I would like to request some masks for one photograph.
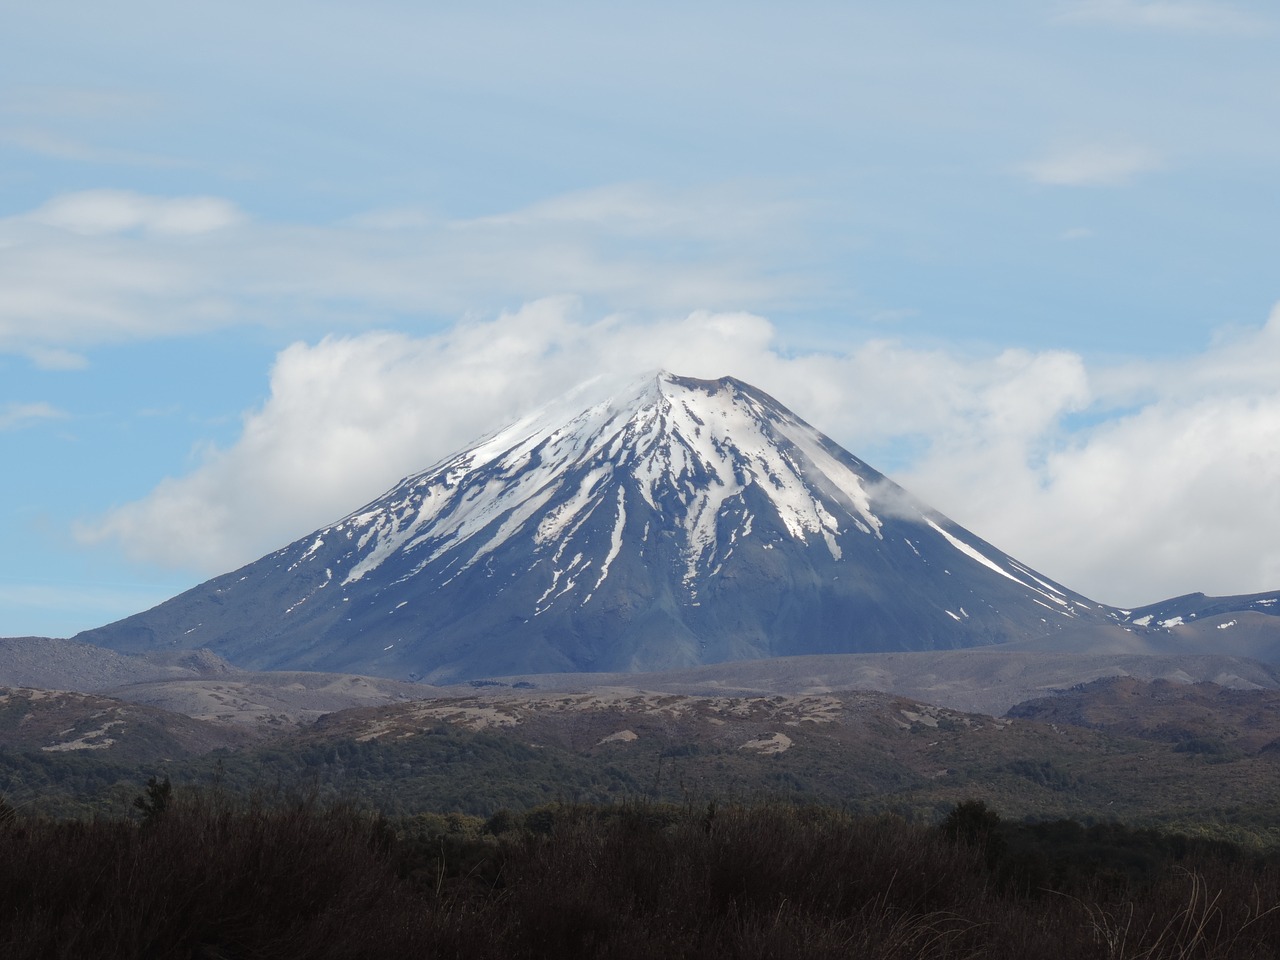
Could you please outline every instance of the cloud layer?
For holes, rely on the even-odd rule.
[[[59,196],[25,217],[27,221],[82,235],[97,236],[139,230],[167,237],[191,236],[208,233],[234,225],[242,219],[240,212],[227,200],[211,197],[158,198],[125,191],[95,190]]]
[[[1140,147],[1097,144],[1087,144],[1059,150],[1026,165],[1023,170],[1033,182],[1056,186],[1114,186],[1124,184],[1138,174],[1156,169],[1161,165],[1153,153]]]
[[[148,496],[84,526],[86,540],[115,540],[137,558],[178,566],[196,564],[207,575],[229,570],[349,512],[390,486],[593,374],[615,381],[658,366],[701,378],[733,374],[765,389],[857,454],[875,451],[892,461],[890,472],[924,500],[1040,570],[1104,602],[1135,605],[1183,592],[1251,592],[1280,586],[1280,361],[1280,309],[1265,325],[1182,361],[1091,368],[1074,353],[1013,351],[977,357],[877,340],[832,353],[783,354],[770,321],[755,315],[700,312],[660,323],[588,318],[573,300],[553,299],[428,337],[376,332],[291,345],[276,358],[267,403],[246,415],[239,440],[225,449],[209,449],[193,473],[161,482]]]
[[[1264,32],[1270,28],[1269,22],[1226,3],[1197,0],[1077,0],[1062,13],[1061,19],[1097,22],[1121,26],[1192,33],[1227,34],[1246,34]]]
[[[789,207],[733,188],[660,192],[636,184],[571,193],[505,214],[449,220],[415,209],[382,210],[332,225],[260,224],[227,200],[205,196],[161,198],[124,191],[96,190],[60,195],[32,211],[0,220],[0,352],[23,352],[44,366],[75,366],[75,351],[115,343],[245,325],[302,324],[321,331],[365,326],[367,317],[491,315],[506,305],[567,292],[632,309],[678,311],[697,307],[766,306],[794,290],[777,262],[765,269],[766,251],[800,244],[791,234]]]
[[[15,429],[41,421],[65,417],[67,415],[46,401],[21,403],[15,402],[0,404],[0,431]]]

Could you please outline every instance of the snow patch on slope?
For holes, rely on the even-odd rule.
[[[816,430],[767,406],[729,380],[713,384],[663,375],[643,381],[620,401],[599,402],[565,422],[555,419],[563,404],[521,420],[424,475],[405,482],[386,498],[343,521],[360,532],[356,559],[342,583],[355,583],[399,552],[429,547],[429,555],[417,564],[414,572],[460,549],[481,532],[490,531],[484,543],[464,557],[463,570],[518,536],[551,502],[558,505],[540,521],[532,536],[536,547],[554,548],[573,535],[603,502],[616,469],[627,468],[645,502],[681,526],[686,584],[718,567],[738,539],[750,535],[750,513],[731,530],[731,543],[721,546],[722,519],[751,487],[765,494],[791,538],[807,543],[819,537],[835,560],[842,556],[839,538],[849,529],[880,538],[882,526],[860,476],[828,451]],[[619,547],[610,542],[610,557],[600,565],[602,585]],[[564,490],[565,476],[582,476],[576,491]]]
[[[596,590],[605,582],[611,565],[621,551],[626,518],[625,503],[625,490],[621,485],[618,489],[616,521],[611,536],[610,550],[601,567],[600,575],[591,591],[583,601],[583,606],[590,600]]]
[[[975,548],[954,536],[931,519],[926,517],[925,522],[939,534],[953,547],[966,556],[1023,587],[1067,609],[1055,611],[1068,616],[1074,616],[1066,599],[1058,594],[1055,589],[1043,581],[1029,575],[1029,578],[1041,583],[1054,592],[1050,593],[1028,584],[1003,568]],[[1035,602],[1052,609],[1040,601]]]

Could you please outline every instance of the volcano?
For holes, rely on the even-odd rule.
[[[664,671],[717,662],[810,654],[955,649],[1114,628],[1118,614],[1039,574],[928,507],[755,387],[735,379],[697,380],[663,372],[583,408],[572,395],[448,458],[344,518],[238,570],[215,578],[148,611],[77,637],[124,652],[207,648],[244,668],[322,670],[441,682],[535,673]]]

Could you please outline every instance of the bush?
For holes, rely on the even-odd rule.
[[[143,826],[153,826],[165,813],[168,809],[172,800],[172,786],[170,780],[166,775],[163,781],[158,781],[153,775],[149,780],[143,794],[134,798],[133,807],[141,811]]]
[[[981,850],[989,868],[997,863],[1004,851],[1006,842],[1000,831],[1001,819],[995,811],[987,807],[986,802],[970,799],[957,804],[940,825],[941,833],[951,841]]]

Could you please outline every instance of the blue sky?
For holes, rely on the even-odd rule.
[[[129,614],[307,533],[587,374],[623,375],[658,365],[698,376],[736,375],[754,382],[961,523],[1051,576],[1104,602],[1135,605],[1194,589],[1221,594],[1280,588],[1280,165],[1280,15],[1271,4],[1206,0],[1086,0],[910,4],[517,4],[0,2],[0,537],[0,635],[65,635]]]

